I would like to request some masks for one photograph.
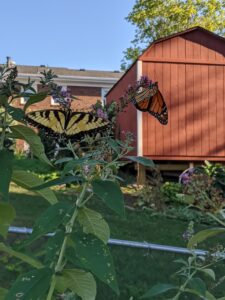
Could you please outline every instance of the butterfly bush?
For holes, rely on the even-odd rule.
[[[126,91],[125,92],[124,98],[125,96],[125,98],[129,98],[131,96],[135,95],[138,90],[142,87],[146,88],[149,87],[150,87],[156,84],[157,83],[152,83],[154,82],[147,77],[149,76],[143,76],[133,85],[129,85]]]
[[[184,171],[179,177],[179,182],[183,184],[186,184],[190,181],[191,177],[195,171],[195,168],[191,167],[193,168],[190,168]]]

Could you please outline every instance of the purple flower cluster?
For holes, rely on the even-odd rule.
[[[102,110],[102,108],[97,108],[96,113],[98,117],[106,120],[108,119],[108,117],[107,113]]]
[[[52,96],[55,102],[59,103],[62,107],[69,109],[70,109],[72,101],[72,99],[71,90],[67,87],[60,87],[60,91],[58,91],[52,94]]]
[[[190,179],[193,174],[195,170],[195,168],[191,167],[193,168],[190,168],[184,171],[179,177],[179,182],[183,184],[187,184],[190,180]]]
[[[125,98],[129,98],[130,96],[134,96],[138,90],[142,87],[147,88],[147,87],[151,87],[157,83],[152,83],[154,82],[147,77],[149,76],[143,76],[139,79],[141,80],[138,80],[134,86],[130,85],[128,87],[125,93],[124,99]]]

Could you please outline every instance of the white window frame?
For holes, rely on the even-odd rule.
[[[111,88],[101,88],[101,102],[104,107],[106,104],[106,99],[105,95],[107,94],[110,89]]]

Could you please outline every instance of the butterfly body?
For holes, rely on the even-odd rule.
[[[47,132],[52,135],[64,137],[72,139],[76,139],[81,135],[87,133],[91,133],[97,130],[106,128],[109,122],[100,118],[96,117],[89,113],[85,112],[74,112],[71,110],[58,110],[51,109],[47,110],[34,111],[27,114],[26,117],[27,122],[34,126],[38,128],[43,129]]]

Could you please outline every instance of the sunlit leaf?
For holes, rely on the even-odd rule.
[[[21,125],[13,125],[15,126],[10,126],[10,129],[12,133],[11,136],[12,138],[25,140],[28,143],[33,154],[41,160],[50,165],[52,165],[51,164],[47,157],[45,153],[44,147],[39,136],[35,133],[35,131],[28,127]]]
[[[88,234],[88,233],[92,234],[96,236],[100,239],[106,244],[108,242],[110,234],[109,226],[103,218],[101,214],[93,210],[89,209],[85,207],[86,208],[83,208],[79,209],[78,217],[77,217],[79,222],[83,228],[83,231]]]
[[[86,272],[82,270],[76,269],[66,269],[62,272],[62,276],[57,276],[56,281],[56,289],[62,294],[65,290],[69,289],[79,296],[80,296],[82,300],[95,300],[96,294],[96,285],[95,280],[91,273]]]
[[[36,186],[40,185],[44,183],[45,182],[36,175],[32,173],[27,172],[22,170],[14,170],[12,176],[12,181],[23,188],[28,189],[28,190],[31,189]],[[39,195],[46,199],[49,203],[53,204],[57,202],[57,199],[53,191],[48,188],[44,188],[46,189],[39,190],[35,190],[34,192]]]
[[[203,230],[199,232],[193,236],[191,238],[188,243],[188,248],[191,248],[197,244],[209,238],[225,232],[225,228],[212,228],[204,230]]]

